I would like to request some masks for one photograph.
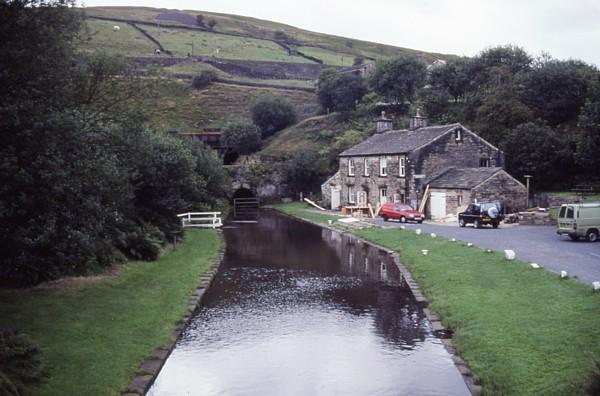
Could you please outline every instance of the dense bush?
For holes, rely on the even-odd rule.
[[[192,83],[192,87],[196,89],[200,89],[205,88],[212,84],[218,77],[215,71],[211,70],[204,70],[198,75],[193,77]]]
[[[326,69],[320,73],[317,91],[317,96],[322,109],[326,111],[337,111],[346,112],[354,110],[358,101],[366,94],[366,86],[362,77],[352,74],[342,74],[333,69]]]
[[[284,128],[295,123],[297,118],[296,113],[293,107],[285,98],[267,95],[256,98],[251,105],[250,110],[253,122],[261,129],[263,139]]]
[[[226,125],[223,129],[222,141],[226,148],[242,155],[247,155],[255,152],[261,147],[261,132],[259,128],[253,124],[240,122],[238,123],[231,123]]]
[[[40,351],[31,341],[27,335],[5,328],[0,328],[0,395],[13,396],[24,396],[30,394],[30,390],[31,386],[44,382],[47,378],[47,374],[42,363]]]

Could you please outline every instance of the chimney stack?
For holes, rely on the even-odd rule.
[[[409,128],[411,130],[413,130],[428,126],[428,120],[427,118],[420,115],[420,109],[418,108],[415,116],[411,118]]]
[[[381,116],[376,122],[376,133],[380,133],[388,131],[393,129],[393,123],[391,119],[386,118],[385,111],[381,111]]]

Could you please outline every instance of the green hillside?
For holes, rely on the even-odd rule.
[[[188,10],[183,11],[142,7],[85,7],[87,16],[107,18],[123,21],[120,25],[121,29],[127,20],[142,22],[140,26],[151,34],[167,49],[178,55],[185,55],[191,52],[191,42],[194,42],[194,55],[212,55],[215,47],[221,48],[219,56],[223,58],[285,61],[294,62],[308,62],[309,60],[296,56],[289,56],[286,49],[277,45],[274,41],[282,42],[308,55],[313,56],[330,65],[340,65],[344,56],[344,66],[350,66],[354,57],[358,56],[375,59],[392,57],[402,54],[419,56],[429,63],[437,59],[450,59],[452,55],[438,54],[313,32],[274,22],[249,17]],[[121,38],[121,31],[114,32],[92,19],[87,23],[99,33],[91,39],[93,48],[112,49],[122,44],[122,52],[127,55],[136,54],[140,51],[131,47],[131,40],[137,40],[137,35],[132,36],[127,32],[128,40],[113,40],[116,32]],[[199,28],[193,22],[198,14],[203,15],[205,21],[212,19],[217,23],[211,31],[205,32],[189,30],[183,28]]]

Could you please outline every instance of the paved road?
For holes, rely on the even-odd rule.
[[[529,262],[535,262],[554,272],[566,271],[572,276],[576,276],[581,281],[588,284],[594,281],[600,281],[600,242],[592,243],[585,241],[572,242],[567,236],[560,236],[556,234],[555,227],[547,226],[502,225],[497,229],[487,228],[475,229],[469,226],[461,228],[456,224],[439,224],[427,223],[417,224],[405,223],[407,229],[421,228],[424,232],[431,233],[472,243],[477,246],[502,251],[506,249],[514,250],[518,259]],[[395,221],[384,222],[382,219],[368,220],[379,225],[394,226],[402,225]]]

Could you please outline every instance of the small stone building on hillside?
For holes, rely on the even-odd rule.
[[[446,125],[428,126],[426,119],[418,114],[412,118],[409,129],[392,131],[392,122],[383,114],[377,122],[376,133],[365,141],[339,154],[339,171],[327,180],[322,186],[323,203],[333,209],[350,206],[364,208],[370,204],[374,209],[388,201],[407,203],[417,208],[428,185],[430,193],[426,210],[431,217],[442,217],[462,211],[472,199],[484,200],[493,199],[502,200],[509,211],[524,208],[527,201],[525,186],[502,169],[504,165],[504,153],[496,147],[458,123]]]

